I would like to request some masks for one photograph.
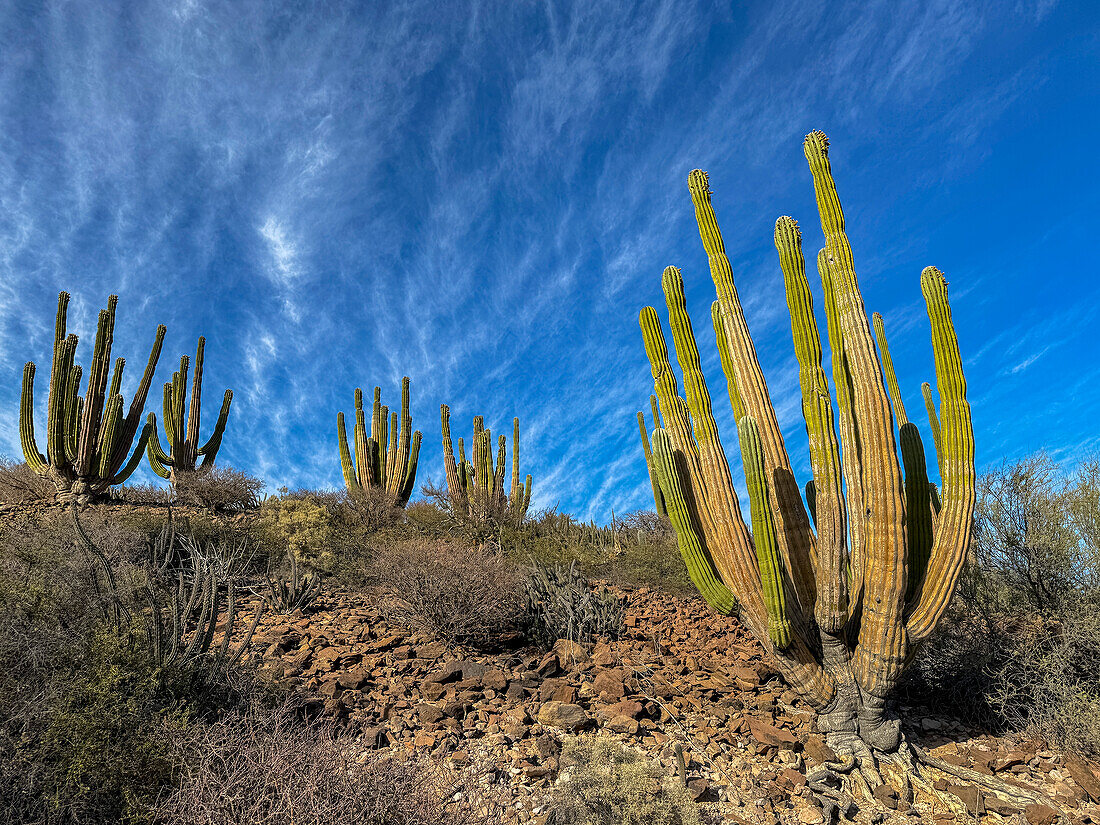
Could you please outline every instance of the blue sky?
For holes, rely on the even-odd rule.
[[[781,213],[800,219],[811,261],[820,235],[801,139],[810,128],[826,130],[867,306],[884,314],[906,400],[919,412],[919,383],[934,376],[918,273],[930,263],[947,272],[974,412],[980,470],[1043,447],[1065,462],[1100,449],[1100,295],[1095,260],[1100,194],[1095,138],[1100,122],[1100,4],[1047,0],[736,3],[733,8],[686,2],[480,3],[68,2],[13,2],[0,6],[0,452],[19,457],[17,418],[21,364],[37,360],[40,429],[56,293],[71,291],[70,325],[89,354],[96,311],[112,292],[120,295],[115,351],[129,358],[128,400],[158,323],[169,329],[150,407],[159,413],[159,387],[200,333],[208,336],[204,436],[213,423],[224,386],[237,393],[220,460],[280,486],[339,486],[335,416],[352,408],[353,389],[381,384],[384,399],[397,400],[402,374],[411,375],[413,423],[424,432],[420,479],[442,477],[438,405],[446,401],[461,432],[478,412],[495,431],[521,416],[523,469],[535,475],[535,503],[598,519],[652,503],[634,418],[653,388],[636,320],[641,306],[661,302],[660,273],[669,264],[681,266],[727,451],[739,476],[736,439],[708,319],[713,292],[685,181],[692,168],[709,170],[719,222],[797,472],[809,476],[796,375],[772,227]]]

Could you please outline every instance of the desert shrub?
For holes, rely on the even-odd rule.
[[[362,756],[352,739],[339,736],[331,724],[321,721],[305,722],[285,706],[259,713],[234,714],[213,724],[194,726],[176,739],[177,761],[186,766],[175,789],[156,806],[157,821],[167,825],[236,825],[240,823],[294,823],[298,825],[342,825],[353,822],[365,825],[418,825],[423,822],[450,825],[486,821],[447,803],[450,796],[458,789],[419,762],[380,755]]]
[[[263,481],[233,468],[215,465],[190,472],[177,473],[172,486],[172,499],[179,504],[201,507],[220,512],[236,512],[254,509],[259,506],[259,499],[265,486]]]
[[[1100,615],[1094,610],[1074,612],[1061,621],[1035,620],[1018,627],[1004,657],[993,667],[989,700],[992,710],[1013,730],[1032,733],[1089,757],[1100,756]]]
[[[697,825],[701,822],[698,809],[685,787],[676,782],[655,762],[609,738],[597,737],[575,737],[566,741],[562,754],[563,771],[554,789],[547,820],[548,825],[605,825],[610,822],[619,825]]]
[[[411,625],[434,634],[450,644],[490,648],[517,637],[524,614],[524,599],[521,573],[499,556],[447,541],[418,538],[395,542],[376,551],[369,569],[368,582],[385,596],[394,614]]]
[[[0,455],[0,503],[11,504],[22,504],[53,500],[56,492],[54,486],[46,479],[38,475],[25,462],[18,462]]]
[[[597,637],[617,638],[623,627],[623,602],[604,587],[596,587],[577,568],[577,564],[547,566],[536,564],[525,581],[528,635],[548,647],[563,638],[582,643],[588,642]]]
[[[333,520],[328,506],[314,496],[287,496],[265,503],[262,514],[262,524],[271,534],[276,544],[282,546],[307,568],[322,571],[331,569],[336,559],[330,544],[333,534]]]
[[[995,470],[979,479],[974,542],[952,606],[934,641],[922,648],[909,678],[911,694],[950,707],[966,720],[1007,732],[1030,732],[1058,745],[1096,755],[1100,738],[1100,576],[1096,507],[1100,499],[1100,464],[1090,460],[1068,475],[1046,456],[1040,454]]]

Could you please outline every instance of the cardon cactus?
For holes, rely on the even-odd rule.
[[[467,461],[463,439],[458,439],[459,456],[456,462],[450,430],[450,408],[444,404],[441,408],[441,424],[448,495],[453,512],[460,520],[481,524],[521,524],[526,517],[531,495],[532,477],[528,473],[524,483],[520,483],[519,456],[519,418],[513,418],[513,449],[510,491],[505,493],[505,477],[507,457],[506,436],[499,436],[496,464],[494,469],[491,432],[485,428],[483,416],[476,416],[473,421],[472,462]]]
[[[735,413],[753,526],[745,523],[713,415],[678,268],[668,267],[662,276],[672,336],[686,391],[681,399],[657,312],[647,306],[639,316],[663,423],[653,433],[653,461],[663,499],[693,580],[713,607],[724,613],[734,610],[776,659],[789,683],[817,711],[819,727],[849,770],[856,764],[869,781],[880,783],[881,753],[901,753],[898,721],[886,719],[884,702],[918,647],[929,638],[947,607],[968,550],[975,499],[974,438],[961,361],[943,274],[932,266],[922,271],[921,286],[928,311],[940,403],[938,417],[928,391],[942,482],[942,506],[928,480],[919,432],[905,417],[881,319],[875,318],[879,352],[859,288],[829,161],[826,135],[814,131],[804,140],[826,243],[817,261],[824,292],[835,406],[804,266],[799,227],[790,217],[777,220],[775,236],[791,320],[813,479],[807,490],[813,518],[802,498],[738,296],[713,209],[706,173],[696,170],[689,175],[689,187],[717,295],[712,314],[729,396]]]
[[[163,386],[163,413],[165,434],[170,450],[165,454],[157,432],[155,415],[151,412],[147,418],[151,431],[147,449],[150,466],[160,477],[174,481],[179,473],[195,472],[198,457],[203,457],[201,466],[205,468],[213,465],[224,434],[233,395],[232,390],[225,391],[219,416],[210,439],[199,447],[199,433],[205,338],[201,336],[198,340],[189,408],[187,404],[187,383],[189,363],[187,355],[181,356],[179,370],[173,374],[173,380]]]
[[[121,384],[125,360],[116,358],[113,373],[109,375],[117,296],[110,296],[107,308],[100,311],[87,388],[84,397],[79,395],[82,371],[74,362],[78,336],[66,333],[67,306],[71,296],[62,291],[58,301],[47,413],[47,451],[43,456],[35,442],[33,385],[36,366],[30,361],[24,367],[20,413],[20,439],[26,462],[36,473],[54,482],[58,502],[85,504],[105,494],[111,486],[123,483],[140,464],[151,430],[148,424],[139,431],[144,406],[159,357],[166,328],[160,325],[144,373],[128,411],[124,417]],[[130,453],[136,435],[137,447]]]
[[[355,394],[354,461],[348,443],[344,415],[341,411],[337,418],[339,447],[342,469],[348,492],[355,495],[370,491],[378,491],[397,507],[405,507],[413,491],[422,436],[420,431],[412,432],[409,405],[410,380],[406,375],[402,382],[402,396],[400,417],[381,404],[381,388],[375,386],[369,437],[367,433],[362,390],[357,388]]]

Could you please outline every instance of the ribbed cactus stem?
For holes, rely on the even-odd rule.
[[[941,432],[939,418],[937,413],[931,385],[927,382],[923,382],[921,386],[923,396],[937,458],[937,463],[940,468],[942,474],[941,455]]]
[[[908,421],[886,336],[883,317],[875,311],[872,315],[872,321],[886,383],[892,404],[896,423],[899,429]]]
[[[655,509],[658,515],[667,516],[667,511],[661,490],[653,457],[646,425],[644,413],[639,410],[637,417],[644,456],[653,494]]]
[[[765,461],[756,420],[749,416],[744,416],[738,426],[740,444],[750,502],[753,538],[755,545],[765,606],[767,610],[769,638],[778,650],[783,650],[791,644],[791,627],[787,611],[783,580],[784,572],[779,554],[775,528],[768,499]]]
[[[707,602],[718,612],[726,616],[736,609],[738,600],[724,583],[708,552],[702,544],[699,533],[694,526],[676,465],[675,452],[667,432],[659,428],[653,431],[653,459],[661,494],[667,505],[667,512],[676,534],[679,549],[693,583]]]
[[[816,598],[815,617],[821,630],[830,634],[839,634],[848,618],[847,580],[841,574],[847,557],[847,517],[841,479],[840,450],[834,426],[832,405],[828,382],[822,366],[822,349],[801,246],[801,233],[797,224],[791,217],[780,217],[775,224],[774,239],[782,269],[795,353],[798,361],[803,416],[806,423],[815,496],[813,520],[817,530]]]

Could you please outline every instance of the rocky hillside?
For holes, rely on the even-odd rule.
[[[562,738],[572,734],[614,737],[661,761],[675,775],[675,744],[682,745],[690,793],[725,823],[823,822],[806,786],[806,773],[832,754],[812,728],[812,717],[763,657],[762,650],[736,620],[715,615],[699,600],[678,598],[643,588],[627,592],[626,630],[621,639],[582,646],[561,639],[549,653],[517,648],[488,655],[462,655],[386,619],[383,604],[363,593],[327,594],[306,614],[266,615],[252,645],[270,676],[293,684],[356,732],[363,748],[426,752],[458,768],[485,771],[484,789],[507,804],[517,822],[538,822],[558,770]],[[1084,761],[1053,752],[1037,741],[1013,742],[970,730],[948,715],[921,708],[904,708],[909,738],[945,761],[1039,790],[1068,817],[1084,824],[1100,818],[1100,779]],[[897,821],[957,821],[1053,823],[1059,811],[1043,806],[1016,807],[980,793],[975,787],[945,776],[931,777],[938,789],[954,792],[968,813],[929,809],[885,791],[880,800]]]

